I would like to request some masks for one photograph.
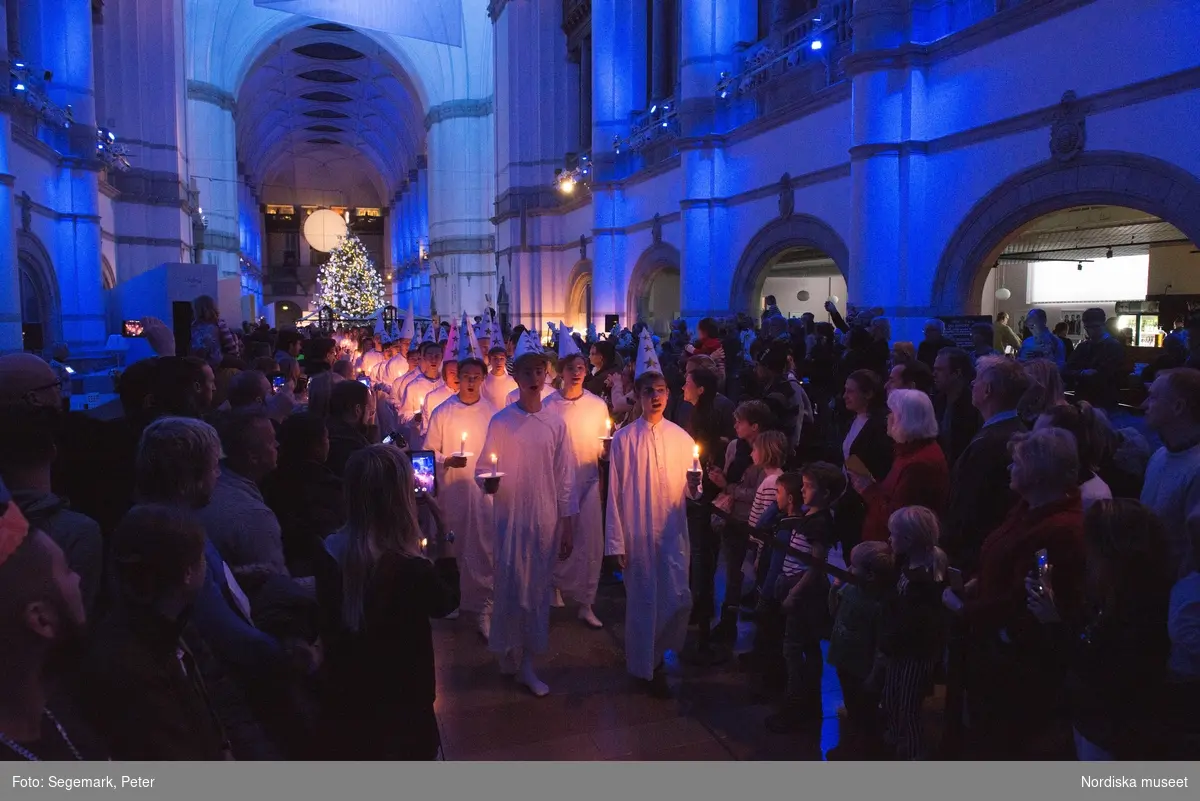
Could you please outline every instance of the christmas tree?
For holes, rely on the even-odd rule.
[[[330,306],[336,319],[364,319],[373,316],[384,304],[384,285],[360,240],[352,234],[347,234],[329,254],[329,258],[318,274],[318,288],[315,298],[315,307]]]

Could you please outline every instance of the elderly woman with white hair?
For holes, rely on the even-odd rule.
[[[962,616],[973,632],[967,682],[973,724],[995,749],[996,758],[1021,758],[1031,731],[1046,730],[1036,718],[1054,708],[1062,676],[1054,667],[1043,632],[1027,609],[1025,578],[1039,568],[1039,552],[1045,550],[1047,564],[1053,567],[1055,602],[1064,619],[1075,620],[1084,608],[1084,578],[1083,513],[1078,486],[1080,467],[1076,437],[1062,428],[1047,428],[1013,438],[1010,488],[1020,497],[1007,519],[984,540],[980,554],[978,576],[966,584],[963,594],[947,588],[943,595],[943,605]]]
[[[889,409],[887,433],[895,443],[894,459],[890,471],[882,481],[877,482],[870,476],[854,470],[854,463],[847,465],[853,485],[866,504],[867,510],[862,532],[862,541],[885,541],[888,537],[888,520],[895,511],[907,506],[924,506],[940,514],[945,507],[949,492],[949,470],[945,456],[938,444],[938,424],[929,395],[916,390],[895,390],[887,397],[887,404]]]

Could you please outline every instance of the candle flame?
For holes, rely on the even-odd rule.
[[[428,543],[428,541],[426,538],[422,538],[420,542],[421,547],[423,548],[427,547]]]
[[[498,458],[496,454],[491,454],[491,460],[494,465],[498,460]]]
[[[700,454],[700,449],[698,445],[694,445],[693,453],[694,457],[694,459],[698,459]]]

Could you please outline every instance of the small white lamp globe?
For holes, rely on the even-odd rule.
[[[829,302],[836,305],[840,302],[840,298],[835,295],[828,297]]]
[[[305,221],[303,227],[303,235],[310,246],[317,251],[327,253],[333,250],[337,245],[339,240],[348,233],[348,228],[344,219],[335,212],[329,209],[317,209]]]
[[[1003,288],[996,289],[995,296],[998,300],[1006,300],[1010,299],[1012,295],[1011,291],[1007,288]]]

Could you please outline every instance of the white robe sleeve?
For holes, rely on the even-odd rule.
[[[560,421],[560,436],[557,443],[554,460],[555,473],[559,478],[557,485],[557,502],[558,514],[560,518],[574,517],[578,512],[578,503],[574,493],[575,473],[574,457],[567,439],[566,425]]]
[[[621,506],[618,500],[622,481],[622,471],[624,454],[623,437],[614,437],[610,447],[610,463],[605,544],[605,554],[611,556],[623,556],[626,552],[626,543],[624,522],[621,518]]]

